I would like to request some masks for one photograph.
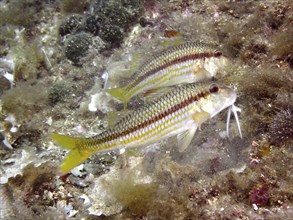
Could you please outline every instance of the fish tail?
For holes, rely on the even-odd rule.
[[[66,156],[60,168],[61,172],[64,174],[69,172],[69,171],[83,162],[89,157],[90,157],[91,153],[85,150],[80,149],[80,146],[87,143],[85,138],[76,138],[68,136],[55,133],[50,133],[50,137],[58,143],[61,147],[70,151]]]
[[[130,98],[126,95],[127,93],[127,87],[122,87],[118,88],[115,88],[104,90],[113,97],[124,103],[127,103],[129,99]]]

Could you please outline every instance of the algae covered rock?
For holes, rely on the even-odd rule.
[[[91,15],[87,16],[86,21],[86,30],[94,35],[98,35],[99,33],[99,31],[104,22],[105,22],[106,18],[102,15],[98,14],[99,15]]]
[[[123,39],[123,34],[119,27],[116,25],[107,25],[103,26],[100,32],[100,37],[104,40],[111,43],[114,46],[119,46]]]
[[[92,37],[90,34],[86,33],[78,33],[80,34],[72,35],[65,41],[65,53],[66,57],[70,60],[75,64],[80,64],[79,62],[80,58],[84,57],[86,54],[89,48],[92,43]]]
[[[139,19],[144,11],[142,1],[92,1],[90,8],[91,14],[84,11],[86,15],[77,14],[69,15],[60,26],[59,31],[60,36],[63,37],[67,35],[68,39],[65,39],[65,56],[75,64],[79,66],[79,59],[87,55],[87,51],[92,43],[92,35],[97,36],[102,40],[101,45],[104,45],[102,49],[106,49],[110,50],[121,45],[125,36],[134,24],[139,22]],[[96,47],[97,51],[101,51],[100,46]],[[74,3],[74,1],[65,1],[70,2]],[[77,7],[80,4],[76,4]]]
[[[66,36],[64,35],[80,32],[83,28],[84,18],[83,16],[78,14],[74,14],[66,18],[64,22],[60,25],[59,32],[61,36]]]
[[[64,102],[69,95],[70,97],[70,95],[72,91],[72,87],[70,83],[63,81],[59,81],[53,85],[49,91],[48,98],[49,104],[53,106],[54,105],[60,102]]]
[[[10,90],[11,85],[10,81],[5,77],[2,75],[0,75],[0,95],[2,95],[4,91],[8,90],[9,88]]]

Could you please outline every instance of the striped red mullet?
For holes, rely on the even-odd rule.
[[[177,87],[156,100],[132,112],[112,127],[108,129],[96,136],[88,138],[74,138],[54,133],[49,135],[64,148],[70,150],[61,167],[61,172],[66,173],[84,161],[93,153],[97,151],[107,151],[119,148],[133,147],[151,144],[159,140],[165,139],[172,136],[177,135],[179,150],[182,151],[189,145],[198,127],[205,121],[212,117],[225,108],[232,105],[236,99],[236,94],[231,88],[214,84],[196,84],[192,83]]]
[[[119,88],[109,89],[105,91],[122,102],[126,103],[134,96],[138,94],[143,93],[149,90],[179,84],[196,82],[214,77],[216,75],[218,68],[226,64],[226,59],[220,51],[209,45],[196,42],[189,42],[174,46],[169,48],[159,53],[148,60],[137,70],[133,78],[127,86]]]

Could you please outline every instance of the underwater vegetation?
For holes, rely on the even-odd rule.
[[[291,0],[253,1],[231,1],[147,0],[135,1],[131,0],[87,1],[68,0],[62,1],[12,0],[0,1],[0,219],[52,219],[291,219],[293,214],[293,86],[293,4]],[[123,105],[104,92],[104,88],[117,88],[126,86],[135,76],[133,70],[165,48],[166,40],[163,32],[170,29],[180,32],[186,42],[197,41],[214,45],[221,51],[227,60],[227,65],[217,70],[217,83],[231,86],[237,93],[236,105],[242,109],[238,116],[244,138],[239,137],[235,120],[231,118],[229,139],[226,133],[227,112],[223,111],[202,125],[185,151],[179,152],[176,138],[171,138],[143,147],[95,154],[67,174],[60,177],[59,167],[67,153],[49,138],[48,133],[55,132],[78,137],[92,137],[108,129],[121,116],[112,113],[123,109]],[[130,111],[145,105],[141,99],[134,98],[128,104]]]

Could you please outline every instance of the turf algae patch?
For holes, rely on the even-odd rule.
[[[293,72],[290,70],[282,70],[272,67],[267,68],[256,70],[252,70],[245,73],[245,75],[238,77],[237,81],[240,101],[245,108],[243,110],[243,122],[245,130],[251,135],[254,136],[258,134],[265,134],[271,131],[271,134],[278,131],[273,131],[272,122],[280,121],[281,118],[286,118],[286,109],[292,109],[291,95],[293,91],[291,85],[293,82]],[[288,124],[281,120],[280,127],[287,127],[291,122],[289,119],[287,122]],[[285,137],[287,136],[284,132]]]
[[[24,82],[17,84],[17,86],[5,92],[2,96],[2,112],[5,114],[13,114],[18,122],[30,120],[34,115],[35,113],[40,111],[46,106],[47,98],[47,90],[45,86],[41,84],[35,84],[28,82]]]
[[[151,209],[151,203],[157,198],[155,193],[157,189],[157,185],[154,183],[136,183],[132,175],[124,177],[119,181],[115,181],[110,184],[111,192],[115,197],[118,202],[122,204],[124,208],[122,212],[126,215],[123,217],[131,217],[135,216],[136,218],[140,218],[146,216],[147,212]]]
[[[12,196],[11,188],[6,184],[0,184],[0,219],[15,219],[16,215],[13,203],[14,201],[13,194]]]
[[[7,185],[10,189],[11,194],[11,198],[13,198],[13,207],[14,213],[21,213],[23,218],[38,218],[48,207],[51,203],[47,200],[43,200],[45,194],[50,188],[53,183],[56,174],[54,171],[57,169],[50,163],[45,163],[37,167],[30,164],[25,167],[22,175],[19,174],[14,177],[9,178]]]
[[[277,59],[286,61],[291,66],[289,67],[293,68],[293,43],[291,37],[292,35],[293,37],[293,31],[292,24],[288,27],[284,28],[284,30],[279,32],[275,34],[272,40],[272,53],[277,56]]]

